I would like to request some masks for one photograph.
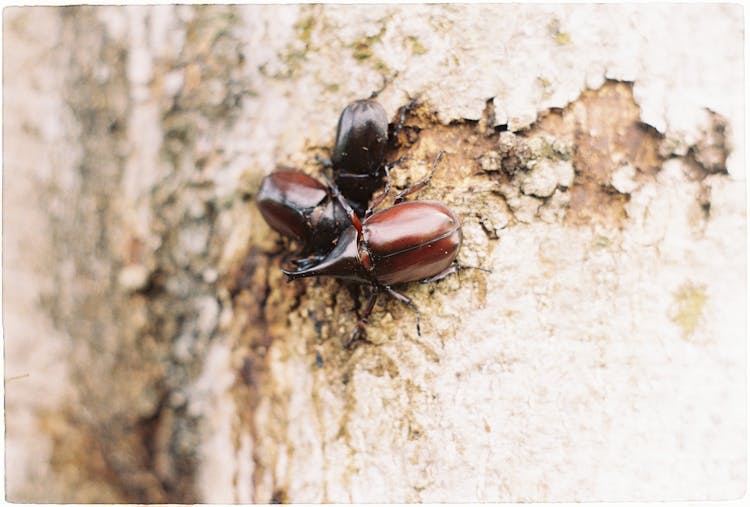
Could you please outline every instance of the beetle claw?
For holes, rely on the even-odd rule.
[[[418,336],[422,337],[421,336],[421,313],[417,305],[409,298],[387,286],[383,286],[384,290],[390,294],[393,298],[398,300],[405,304],[414,310],[416,314],[417,324],[417,328]]]
[[[363,332],[363,328],[358,324],[352,332],[348,338],[342,341],[342,346],[347,349],[350,349],[355,342],[360,340]]]
[[[384,91],[390,82],[398,76],[398,71],[396,71],[390,78],[385,75],[381,75],[383,82],[379,89],[373,91],[369,97],[370,101],[378,97],[378,95]]]
[[[483,267],[467,265],[457,264],[456,266],[456,270],[461,270],[474,269],[482,271],[487,273],[491,273],[494,272],[490,269],[484,268]]]
[[[371,292],[361,317],[347,343],[347,347],[357,339],[362,339],[361,336],[364,332],[366,326],[377,301],[379,293],[378,289],[375,287],[371,287]]]
[[[391,162],[386,163],[384,167],[390,169],[406,161],[410,160],[408,156],[403,156]]]
[[[394,140],[396,138],[403,127],[407,115],[416,105],[419,99],[415,98],[409,101],[409,103],[399,109],[399,119],[397,123],[392,130],[391,136]]]
[[[324,166],[326,168],[332,168],[333,166],[331,160],[320,156],[319,154],[315,154],[315,158],[317,162]]]
[[[441,280],[446,277],[458,271],[458,266],[454,263],[447,267],[447,268],[433,276],[420,280],[420,283],[424,284],[432,282],[436,282]]]

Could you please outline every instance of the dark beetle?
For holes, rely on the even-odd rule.
[[[270,174],[264,178],[256,198],[257,205],[262,215],[271,228],[284,235],[300,242],[304,253],[324,254],[330,251],[334,243],[344,229],[350,225],[350,221],[338,200],[333,198],[327,187],[314,178],[300,171],[290,170],[281,170]]]
[[[369,99],[355,101],[346,106],[340,116],[337,127],[336,138],[331,158],[332,165],[340,172],[361,175],[367,174],[372,175],[376,174],[382,167],[388,142],[388,121],[385,110],[378,102]]]
[[[382,182],[385,153],[388,146],[388,119],[382,106],[374,100],[367,99],[351,102],[341,113],[337,127],[336,138],[330,160],[334,170],[334,181],[342,193],[360,214],[367,206],[369,199]]]
[[[425,186],[433,174],[424,180],[396,196],[397,204],[367,217],[362,223],[343,198],[335,186],[330,187],[351,219],[352,225],[343,231],[332,251],[317,263],[294,270],[283,270],[290,280],[307,277],[329,276],[371,285],[372,290],[370,298],[356,329],[345,343],[347,347],[357,338],[364,328],[380,293],[386,292],[415,309],[417,313],[419,333],[419,312],[410,299],[393,290],[390,286],[419,280],[424,281],[439,280],[456,270],[455,260],[461,245],[463,237],[460,221],[453,211],[441,203],[433,201],[400,202],[408,195]],[[440,157],[442,152],[434,159],[433,172]]]

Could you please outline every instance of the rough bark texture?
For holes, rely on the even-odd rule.
[[[613,6],[308,6],[15,8],[4,10],[4,77],[3,294],[5,345],[7,499],[28,502],[392,502],[718,499],[742,496],[746,479],[745,360],[746,257],[741,7],[724,5]],[[292,166],[319,175],[315,154],[328,155],[339,112],[349,101],[368,96],[386,81],[379,99],[391,116],[412,98],[419,100],[388,159],[410,158],[391,173],[398,189],[424,176],[439,149],[446,152],[431,183],[418,197],[444,201],[461,216],[465,240],[458,260],[493,271],[465,270],[438,283],[402,287],[422,311],[421,337],[412,310],[394,300],[382,300],[371,320],[367,342],[347,351],[339,343],[351,330],[364,297],[333,279],[286,283],[279,269],[290,246],[267,227],[252,202],[262,177],[277,167]]]

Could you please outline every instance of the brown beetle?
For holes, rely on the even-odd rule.
[[[256,198],[257,205],[262,215],[271,228],[284,235],[301,243],[303,252],[317,254],[319,259],[333,247],[334,243],[344,229],[350,225],[346,212],[337,199],[333,198],[328,188],[317,180],[303,172],[294,170],[281,170],[270,174],[264,178]]]
[[[284,271],[291,279],[320,276],[328,276],[387,286],[438,277],[442,278],[444,272],[451,269],[462,241],[462,232],[460,223],[454,212],[441,203],[434,201],[412,201],[400,203],[370,216],[360,226],[352,225],[343,232],[333,250],[318,264],[304,270]]]
[[[393,290],[390,286],[413,281],[433,281],[438,280],[456,271],[455,260],[462,242],[463,235],[459,219],[447,206],[435,201],[420,201],[402,202],[408,195],[425,186],[431,178],[442,152],[436,158],[430,175],[423,181],[398,194],[395,205],[382,211],[372,214],[372,206],[368,211],[365,220],[361,223],[335,186],[331,185],[332,191],[349,215],[352,225],[344,230],[333,250],[318,263],[301,269],[293,270],[283,270],[290,280],[307,277],[328,276],[345,279],[370,285],[372,289],[370,299],[354,331],[344,345],[349,346],[362,332],[381,292],[385,292],[415,309],[417,313],[417,329],[420,334],[419,311],[409,298]],[[382,201],[391,186],[389,181],[385,192],[375,202],[373,206]]]

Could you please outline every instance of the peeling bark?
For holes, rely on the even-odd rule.
[[[5,121],[3,274],[6,353],[6,412],[9,500],[27,502],[403,502],[715,499],[742,495],[745,475],[745,231],[742,88],[732,72],[741,65],[741,10],[735,6],[672,6],[668,9],[622,6],[304,6],[15,8],[4,11]],[[315,155],[328,155],[341,108],[381,87],[380,100],[394,121],[399,107],[416,98],[389,159],[409,158],[392,171],[394,191],[425,177],[437,152],[445,151],[431,184],[415,197],[446,202],[462,220],[465,239],[458,261],[493,271],[466,270],[435,284],[402,287],[422,312],[422,335],[417,335],[415,312],[397,301],[382,299],[371,318],[366,340],[349,351],[342,346],[367,298],[361,289],[329,278],[286,283],[280,269],[291,246],[266,226],[252,201],[263,176],[279,166],[321,174]],[[682,42],[698,38],[705,43],[688,54]],[[615,33],[607,28],[622,22],[633,29]]]

